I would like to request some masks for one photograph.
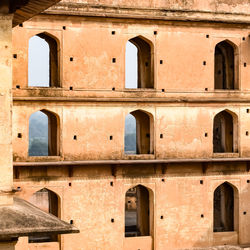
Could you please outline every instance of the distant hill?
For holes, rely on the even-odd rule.
[[[136,123],[135,119],[132,115],[128,115],[126,118],[125,125],[125,132],[126,130],[125,137],[125,153],[130,154],[135,154],[136,152]]]
[[[48,118],[44,113],[40,112],[35,112],[37,113],[32,114],[29,121],[30,126],[29,127],[29,155],[32,156],[47,156],[48,154]]]

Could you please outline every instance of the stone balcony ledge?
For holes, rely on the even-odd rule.
[[[187,163],[197,163],[230,162],[250,162],[250,158],[233,157],[228,158],[222,157],[224,158],[194,158],[172,159],[148,159],[144,160],[140,159],[126,160],[103,160],[69,161],[57,161],[35,162],[19,161],[13,162],[13,166],[21,167],[24,166],[57,166],[82,166],[87,165],[85,166],[96,165],[124,165],[131,164],[135,165],[156,164],[166,164]]]

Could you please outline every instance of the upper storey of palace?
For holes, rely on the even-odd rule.
[[[13,150],[15,159],[24,160],[31,156],[29,152],[32,142],[29,138],[29,121],[33,113],[40,110],[46,117],[49,129],[47,142],[49,146],[48,155],[70,160],[89,159],[131,159],[130,152],[127,146],[125,126],[127,115],[132,115],[136,126],[136,145],[133,152],[151,158],[199,157],[204,158],[223,155],[238,157],[249,157],[249,140],[250,60],[250,40],[249,3],[240,0],[235,6],[228,1],[195,3],[179,4],[177,12],[175,1],[169,4],[159,1],[147,5],[148,1],[142,2],[137,1],[129,2],[67,3],[63,1],[43,14],[38,16],[18,27],[14,28],[13,37],[13,94],[14,98],[13,119]],[[33,38],[46,44],[48,57],[47,63],[46,82],[38,83],[31,77],[32,73],[38,74],[42,72],[41,57],[31,52]],[[128,55],[129,45],[135,51],[133,59]],[[184,15],[196,15],[196,21]],[[160,12],[166,19],[157,17]],[[36,65],[36,69],[29,68]]]
[[[181,98],[188,97],[187,92],[193,95],[189,97],[213,98],[216,91],[216,101],[227,92],[231,92],[230,99],[241,93],[247,95],[250,88],[250,32],[249,27],[250,23],[243,18],[249,19],[249,15],[241,13],[249,12],[250,5],[243,1],[234,6],[220,1],[216,4],[207,5],[207,7],[218,6],[224,6],[224,10],[238,11],[234,20],[241,20],[242,24],[235,21],[228,22],[213,22],[217,16],[209,17],[209,21],[194,22],[188,19],[182,20],[177,20],[183,14],[175,12],[175,20],[151,20],[147,19],[139,20],[128,18],[120,13],[118,17],[108,17],[104,11],[103,16],[91,16],[91,12],[96,13],[87,2],[77,3],[73,6],[63,1],[43,15],[38,16],[18,27],[14,28],[13,37],[13,79],[14,97],[66,97],[122,97],[125,102],[124,97],[164,97],[175,98],[177,91]],[[33,37],[40,38],[48,44],[50,52],[49,73],[49,88],[39,88],[34,82],[30,84],[29,73],[29,62],[31,55],[29,51],[29,45]],[[137,61],[134,67],[137,77],[136,86],[132,89],[126,85],[127,70],[133,64],[128,61],[132,58],[127,55],[128,42],[136,51]],[[193,3],[192,7],[210,11],[197,3]],[[107,1],[110,5],[117,6],[123,2],[113,3]],[[77,11],[79,6],[88,12]],[[130,92],[136,88],[142,90]],[[100,7],[102,3],[93,5]],[[156,16],[151,8],[152,16]],[[186,6],[191,8],[189,1]],[[126,9],[134,10],[131,6]],[[163,1],[156,1],[164,5]],[[54,15],[61,12],[63,15]],[[139,17],[135,13],[133,17]],[[172,7],[177,5],[172,3]]]
[[[177,18],[181,19],[187,17],[194,19],[224,19],[228,21],[231,17],[233,21],[244,19],[249,21],[249,17],[250,9],[248,0],[171,0],[119,0],[63,0],[57,5],[52,7],[47,13],[57,11],[58,13],[66,11],[70,11],[71,13],[76,15],[92,14],[97,16],[100,15],[107,14],[115,16],[132,16],[136,18],[144,17],[149,18],[161,18],[166,19]],[[227,15],[227,17],[223,16],[223,14],[235,14],[234,17]],[[237,16],[241,13],[242,17]],[[209,14],[214,13],[211,17]],[[217,14],[217,16],[213,15]]]

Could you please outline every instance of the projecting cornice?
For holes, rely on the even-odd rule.
[[[144,19],[176,21],[216,22],[235,23],[239,23],[250,24],[250,13],[242,11],[237,12],[217,11],[209,11],[181,9],[153,8],[134,7],[109,5],[76,3],[61,2],[56,5],[45,11],[46,14],[68,15],[97,17],[116,18],[139,19]]]
[[[75,161],[47,161],[41,162],[43,161],[37,162],[13,162],[13,166],[19,167],[42,166],[88,166],[95,165],[93,166],[100,165],[142,165],[142,166],[146,164],[168,164],[191,163],[215,163],[224,162],[222,163],[229,162],[249,162],[250,158],[246,157],[236,157],[228,158],[222,157],[223,158],[218,158],[214,157],[216,158],[190,158],[162,159],[158,159],[136,160],[97,160]]]
[[[165,89],[165,93],[160,90],[133,90],[119,91],[118,89],[114,91],[108,90],[74,90],[72,91],[60,88],[33,88],[29,89],[13,89],[13,97],[14,105],[23,102],[55,102],[70,103],[68,102],[77,103],[94,103],[124,103],[157,103],[162,104],[167,103],[178,104],[180,105],[190,103],[199,104],[226,103],[250,105],[250,95],[249,91],[229,90],[224,90],[197,92],[175,92]]]

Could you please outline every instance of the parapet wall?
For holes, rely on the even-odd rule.
[[[84,16],[106,16],[132,18],[176,20],[198,20],[196,21],[204,20],[230,22],[250,22],[250,9],[248,0],[210,0],[206,1],[202,0],[184,0],[180,1],[174,0],[161,0],[143,1],[137,0],[133,1],[121,0],[114,1],[110,0],[90,1],[68,0],[64,0],[46,11],[46,13],[57,14],[68,14]]]
[[[134,8],[132,7],[141,8],[156,8],[176,10],[185,10],[200,11],[223,12],[238,13],[242,13],[249,14],[250,11],[249,2],[248,0],[180,0],[150,0],[152,1],[144,0],[97,0],[99,1],[93,0],[63,0],[59,3],[71,3],[93,5],[107,5],[115,7],[125,7]]]

